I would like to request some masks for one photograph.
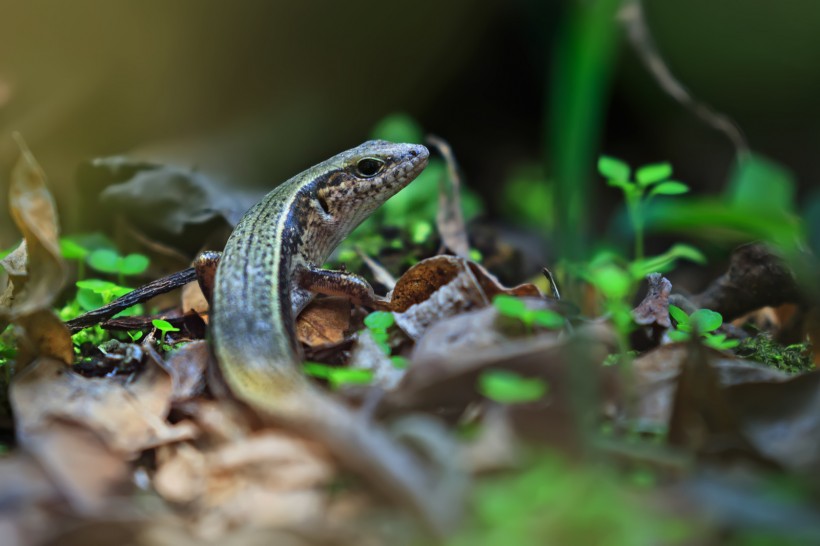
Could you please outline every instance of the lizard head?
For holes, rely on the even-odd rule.
[[[357,147],[337,155],[326,162],[327,176],[321,178],[316,187],[317,204],[332,222],[346,234],[370,215],[373,211],[415,179],[427,165],[429,152],[423,145],[395,143],[380,140],[366,142]]]

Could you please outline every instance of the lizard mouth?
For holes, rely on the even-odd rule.
[[[425,146],[421,145],[413,145],[406,154],[405,159],[401,162],[400,167],[404,178],[403,182],[408,183],[414,179],[428,164],[429,152]]]

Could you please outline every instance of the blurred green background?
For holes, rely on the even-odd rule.
[[[218,2],[214,0],[124,0],[120,2],[37,0],[27,2],[3,1],[0,19],[0,204],[5,209],[7,178],[17,154],[10,132],[21,131],[51,179],[67,231],[93,223],[77,201],[97,199],[74,186],[77,166],[86,159],[117,154],[194,168],[219,182],[226,192],[248,187],[266,190],[305,167],[365,140],[377,122],[393,112],[406,112],[426,130],[448,139],[462,166],[467,184],[484,197],[490,219],[517,214],[517,202],[544,213],[544,225],[573,226],[558,244],[564,256],[606,228],[609,214],[621,199],[615,188],[607,188],[595,174],[595,160],[603,152],[636,164],[670,160],[676,175],[702,194],[722,191],[735,159],[731,143],[666,94],[646,71],[616,20],[623,3],[616,0],[395,2]],[[820,174],[820,100],[820,4],[813,0],[688,0],[644,3],[647,25],[670,69],[698,99],[736,120],[754,150],[787,166],[796,176],[802,198]],[[0,243],[8,247],[18,236],[3,214]],[[557,193],[532,189],[558,181]],[[524,191],[504,192],[517,183]]]

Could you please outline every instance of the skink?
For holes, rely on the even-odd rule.
[[[299,371],[303,354],[295,335],[295,318],[316,293],[348,294],[355,300],[367,302],[373,296],[371,287],[359,276],[318,269],[342,239],[388,199],[412,181],[427,166],[428,150],[420,145],[370,141],[320,163],[280,185],[246,213],[230,236],[217,268],[212,297],[211,337],[223,377],[234,395],[262,416],[321,442],[345,467],[362,475],[388,495],[411,508],[436,531],[441,531],[443,515],[432,509],[429,478],[412,455],[377,426],[356,416],[349,408],[323,392]]]

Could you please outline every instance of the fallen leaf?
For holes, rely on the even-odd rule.
[[[341,343],[345,339],[345,335],[350,328],[350,301],[345,298],[336,297],[316,298],[299,314],[296,324],[297,337],[300,342],[312,348],[324,345]]]
[[[414,266],[401,277],[390,295],[390,307],[394,312],[397,324],[410,338],[417,341],[434,324],[443,319],[489,305],[494,296],[501,293],[520,296],[540,296],[539,290],[533,285],[522,285],[509,289],[503,287],[496,278],[479,265],[464,259],[451,256],[437,256],[422,261]]]
[[[14,298],[13,307],[6,311],[12,318],[29,314],[50,307],[65,282],[66,271],[60,250],[58,236],[58,222],[55,204],[51,195],[46,186],[45,174],[19,135],[17,140],[21,150],[21,157],[12,173],[9,199],[12,216],[17,226],[21,231],[26,242],[27,261],[26,272],[26,280],[21,293]]]
[[[761,454],[791,470],[815,477],[820,469],[820,372],[815,371],[776,382],[761,382],[737,384],[725,389],[730,405],[735,409],[746,435]]]
[[[48,432],[55,420],[81,423],[95,433],[110,449],[126,458],[132,458],[145,449],[166,443],[192,438],[195,433],[189,423],[169,424],[165,419],[170,408],[172,389],[171,378],[150,359],[143,371],[132,383],[121,377],[103,378],[86,378],[75,373],[56,360],[41,357],[15,376],[11,386],[10,399],[15,415],[18,438],[23,446],[37,441],[38,436]]]
[[[172,401],[176,403],[203,394],[206,383],[205,375],[209,362],[212,357],[210,348],[206,340],[195,340],[184,344],[181,348],[173,349],[164,359],[152,349],[152,358],[169,374],[172,384]]]

